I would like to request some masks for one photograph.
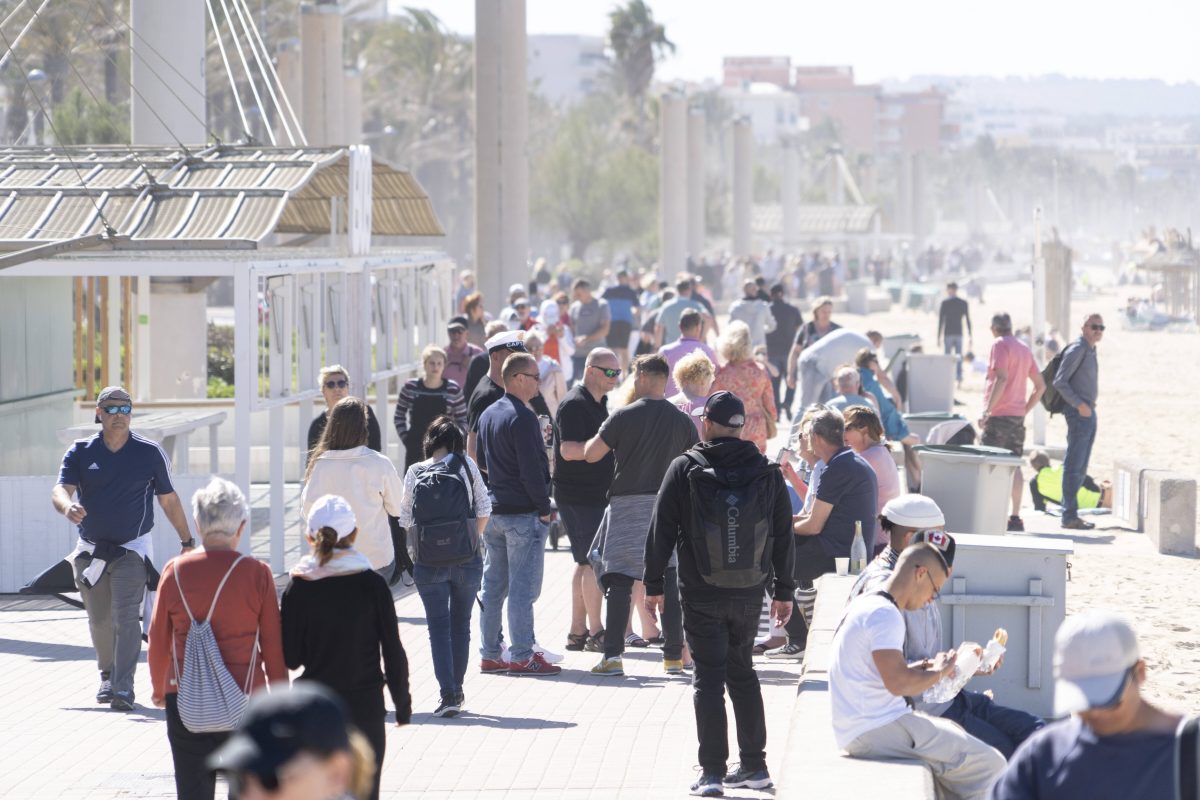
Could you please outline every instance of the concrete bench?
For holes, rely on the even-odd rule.
[[[1127,458],[1115,459],[1113,466],[1113,515],[1128,524],[1135,531],[1145,531],[1146,503],[1146,475],[1153,471],[1161,472],[1166,470],[1156,469],[1143,462]]]
[[[1190,556],[1196,554],[1198,546],[1196,524],[1197,482],[1194,478],[1178,473],[1166,471],[1148,470],[1143,473],[1143,487],[1145,532],[1160,553]]]
[[[921,799],[936,797],[931,771],[921,762],[913,760],[876,760],[852,759],[842,754],[834,741],[828,667],[832,640],[854,581],[854,576],[824,575],[817,582],[818,591],[813,620],[806,646],[805,661],[787,741],[783,772],[779,777],[776,798],[785,799],[859,800],[863,797],[880,796]]]
[[[210,471],[215,474],[219,471],[217,439],[218,428],[228,415],[222,411],[205,412],[187,411],[157,411],[145,414],[137,414],[136,409],[131,422],[131,430],[162,445],[171,459],[174,471],[189,472],[189,456],[190,434],[207,426],[209,430]],[[96,423],[70,426],[56,432],[61,444],[68,445],[77,439],[87,438],[101,430]]]

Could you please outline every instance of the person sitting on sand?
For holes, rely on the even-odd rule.
[[[1062,464],[1053,467],[1050,459],[1044,451],[1034,451],[1030,458],[1030,464],[1036,472],[1029,484],[1032,500],[1035,510],[1045,512],[1047,500],[1061,506],[1063,495],[1062,489],[1064,468]],[[1077,495],[1078,509],[1112,508],[1113,500],[1113,490],[1111,482],[1106,480],[1098,483],[1089,475],[1085,475]]]

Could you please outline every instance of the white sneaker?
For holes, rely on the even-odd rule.
[[[544,661],[550,664],[555,664],[563,661],[564,656],[546,649],[536,641],[532,648],[532,652],[541,656]],[[510,651],[506,644],[502,650],[501,660],[511,662]]]

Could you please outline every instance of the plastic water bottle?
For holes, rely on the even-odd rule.
[[[867,562],[867,551],[863,537],[861,521],[855,521],[855,534],[850,551],[849,574],[859,574],[865,569]]]

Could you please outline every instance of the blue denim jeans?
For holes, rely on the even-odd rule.
[[[1067,445],[1063,465],[1063,522],[1078,518],[1078,491],[1085,477],[1097,428],[1097,415],[1093,407],[1091,417],[1083,417],[1075,408],[1068,406],[1064,410],[1067,426]]]
[[[510,657],[515,662],[525,662],[531,657],[534,640],[533,604],[538,599],[542,587],[545,541],[549,527],[533,513],[518,515],[492,515],[484,532],[484,551],[480,652],[483,659],[500,659],[502,649],[500,635],[502,609],[506,599],[508,604],[508,627],[511,638]]]
[[[954,699],[951,705],[941,716],[946,719],[956,722],[972,735],[998,750],[1006,759],[1010,759],[1018,746],[1046,723],[1040,718],[1023,711],[998,705],[982,693],[963,690]]]
[[[469,655],[470,627],[473,605],[482,580],[483,566],[482,554],[463,564],[449,567],[432,567],[419,564],[414,565],[413,578],[425,610],[434,671],[443,699],[461,693]]]
[[[962,377],[963,335],[944,335],[944,354],[957,354],[959,358],[956,365],[956,370],[957,380],[961,383]]]

